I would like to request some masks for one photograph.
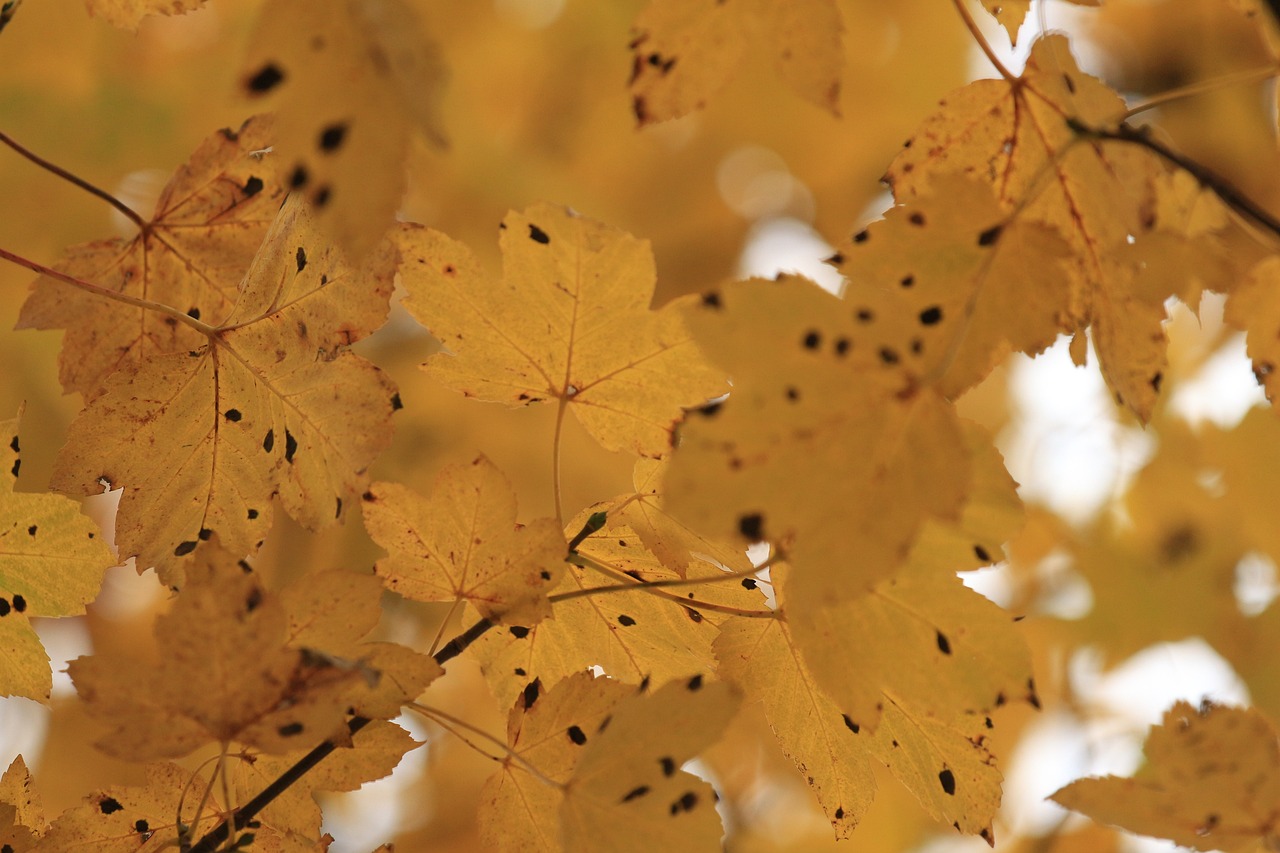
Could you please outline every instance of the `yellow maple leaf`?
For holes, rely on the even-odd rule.
[[[278,164],[281,178],[290,189],[307,195],[321,229],[357,260],[374,247],[391,224],[405,187],[404,164],[414,130],[436,145],[445,144],[438,112],[445,72],[437,45],[425,36],[415,8],[404,0],[271,0],[264,5],[248,45],[241,88],[254,101],[278,94]]]
[[[17,755],[0,778],[0,848],[15,853],[22,853],[34,847],[38,838],[44,831],[46,826],[43,809],[39,797],[32,787],[32,779],[22,755]]]
[[[142,666],[131,657],[104,654],[73,660],[67,668],[89,711],[111,725],[113,730],[97,744],[110,755],[138,760],[181,756],[207,742],[237,741],[274,754],[310,747],[344,730],[351,690],[364,678],[360,671],[284,645],[288,621],[279,599],[263,590],[256,577],[227,559],[192,568],[190,582],[169,612],[158,618],[154,629],[161,657],[155,666]]]
[[[1005,29],[1008,34],[1011,44],[1016,45],[1018,32],[1031,6],[1030,0],[982,0],[982,5]]]
[[[41,839],[39,849],[48,851],[91,850],[107,853],[159,853],[177,846],[180,832],[189,831],[189,837],[196,838],[208,831],[225,816],[219,808],[206,809],[199,822],[180,827],[174,820],[192,821],[195,804],[206,794],[207,786],[199,775],[173,764],[148,764],[144,769],[145,786],[112,786],[88,795],[82,803],[67,810],[55,819]]]
[[[244,555],[258,546],[270,525],[273,495],[303,525],[312,529],[334,522],[363,490],[365,469],[391,438],[390,415],[400,402],[388,377],[346,347],[370,332],[385,319],[393,269],[393,253],[388,245],[354,269],[314,231],[301,200],[291,199],[284,207],[243,282],[235,308],[198,348],[149,358],[117,371],[74,421],[51,478],[55,488],[68,494],[100,491],[102,481],[124,488],[117,524],[117,543],[123,555],[137,555],[139,567],[155,566],[165,583],[181,584],[182,566],[202,542],[216,534],[227,549]]]
[[[633,68],[630,85],[635,116],[641,125],[679,117],[700,108],[725,85],[754,41],[772,57],[782,79],[803,97],[838,115],[843,61],[843,19],[834,0],[748,0],[726,4],[720,0],[652,0],[633,22]]]
[[[90,15],[100,17],[115,26],[123,29],[136,30],[144,17],[155,15],[181,15],[202,8],[207,0],[84,0]]]
[[[1280,365],[1280,346],[1276,343],[1280,325],[1276,320],[1280,307],[1277,284],[1280,279],[1280,258],[1270,256],[1257,264],[1229,295],[1225,310],[1226,321],[1246,332],[1247,352],[1253,363],[1254,374],[1265,389],[1267,397],[1275,405],[1280,405],[1280,387],[1277,370]]]
[[[762,594],[751,579],[726,580],[724,568],[700,556],[679,574],[646,549],[638,534],[621,525],[592,533],[579,544],[576,553],[613,572],[607,575],[597,569],[568,564],[560,585],[553,591],[554,617],[531,627],[513,626],[484,634],[472,647],[500,705],[510,705],[526,683],[538,678],[549,684],[596,664],[612,677],[636,684],[647,678],[660,682],[694,672],[711,673],[715,661],[711,648],[724,614],[681,603],[692,598],[715,606],[764,612]],[[672,581],[705,579],[708,584],[683,589],[661,590],[625,589],[632,582]],[[588,509],[567,524],[566,531],[580,531],[592,510]],[[581,595],[582,591],[606,587],[625,587],[605,594]]]
[[[1182,700],[1166,712],[1160,725],[1152,727],[1145,745],[1146,763],[1131,779],[1113,776],[1080,779],[1057,791],[1051,798],[1060,804],[1097,820],[1138,833],[1167,839],[1201,851],[1251,849],[1260,840],[1270,845],[1277,837],[1275,808],[1280,799],[1280,750],[1274,725],[1257,710],[1204,704],[1198,709]]]
[[[616,705],[605,728],[589,736],[565,789],[559,812],[566,853],[604,849],[627,853],[644,853],[651,850],[696,851],[716,848],[723,831],[715,806],[717,796],[709,784],[679,768],[717,739],[738,708],[739,699],[728,684],[707,682],[700,674],[668,683],[653,693],[635,695]]]
[[[521,693],[508,714],[507,738],[512,754],[502,762],[502,769],[487,780],[480,792],[479,824],[482,837],[490,846],[503,851],[542,851],[556,853],[562,850],[559,808],[564,796],[563,787],[572,776],[584,745],[598,733],[617,705],[636,693],[634,686],[581,671],[558,681],[544,694],[541,680]]]
[[[724,391],[723,378],[705,364],[686,330],[678,299],[657,312],[649,310],[656,275],[649,243],[556,206],[542,204],[506,216],[500,237],[505,273],[500,281],[492,280],[465,246],[428,228],[409,229],[401,234],[401,274],[408,293],[404,306],[442,341],[449,352],[433,355],[425,370],[449,386],[476,398],[518,406],[554,398],[572,410],[589,433],[607,449],[658,457],[670,449],[672,427],[684,408],[698,405]]]
[[[558,584],[568,547],[555,519],[543,518],[521,527],[516,524],[516,496],[503,473],[481,454],[468,463],[445,467],[433,485],[431,498],[425,499],[396,483],[376,483],[365,493],[363,506],[366,527],[375,541],[390,552],[374,569],[389,589],[418,601],[466,600],[486,618],[502,623],[530,626],[552,615],[546,593]]]
[[[834,297],[806,280],[785,276],[775,281],[750,280],[705,295],[701,307],[689,312],[690,326],[709,358],[724,366],[735,384],[727,402],[704,409],[683,425],[667,477],[667,503],[674,515],[720,539],[767,540],[786,547],[797,568],[793,597],[817,604],[862,595],[866,586],[894,571],[926,518],[957,518],[970,486],[970,454],[953,407],[930,387],[920,387],[907,340],[888,346],[877,342],[877,325],[895,321]]]
[[[1155,397],[1153,372],[1142,375],[1124,368],[1130,363],[1159,364],[1165,344],[1158,299],[1150,311],[1134,314],[1135,296],[1126,291],[1127,272],[1113,251],[1147,229],[1154,182],[1166,170],[1152,154],[1124,142],[1104,142],[1088,138],[1088,130],[1113,131],[1125,114],[1125,103],[1115,91],[1077,68],[1064,37],[1053,33],[1035,41],[1022,76],[1008,80],[978,80],[946,96],[936,113],[924,121],[885,173],[899,202],[927,193],[932,180],[941,173],[959,172],[992,184],[1004,208],[1021,218],[1055,227],[1070,246],[1070,298],[1063,325],[1074,333],[1092,324],[1101,370],[1119,399],[1143,419],[1149,418]],[[1030,316],[1043,316],[1038,305]]]
[[[52,683],[48,657],[29,620],[34,616],[70,616],[85,613],[85,605],[96,597],[106,570],[118,562],[101,539],[95,524],[80,512],[76,503],[60,495],[17,493],[14,488],[20,466],[19,418],[0,421],[0,549],[0,695],[16,695],[47,703]]]
[[[855,307],[864,328],[855,340],[871,353],[892,353],[919,376],[953,400],[983,379],[1011,350],[1036,355],[1052,344],[1071,311],[1071,290],[1065,265],[1071,250],[1051,227],[1007,215],[988,186],[967,177],[945,174],[934,179],[927,195],[914,196],[841,246],[833,261],[849,282],[843,300]]]
[[[220,130],[205,140],[168,182],[151,217],[133,238],[103,240],[70,248],[54,269],[122,294],[170,305],[208,323],[216,323],[227,317],[235,304],[241,280],[275,218],[283,195],[272,164],[263,160],[274,138],[273,121],[262,116],[249,119],[238,131]],[[67,329],[59,360],[59,373],[64,389],[96,397],[109,374],[158,354],[190,351],[203,343],[200,333],[170,316],[106,300],[45,276],[37,280],[21,312],[16,328]]]

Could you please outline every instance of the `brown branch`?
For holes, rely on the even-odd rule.
[[[39,166],[76,186],[105,201],[130,220],[142,231],[146,231],[148,225],[143,217],[115,196],[62,168],[42,158],[18,143],[6,134],[0,131],[0,141],[25,158]]]

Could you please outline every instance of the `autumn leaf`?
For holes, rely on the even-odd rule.
[[[628,853],[659,849],[686,850],[708,849],[718,845],[723,830],[715,808],[716,794],[709,784],[679,768],[716,740],[737,709],[738,699],[727,683],[711,683],[700,676],[669,682],[652,694],[638,693],[618,703],[601,726],[586,735],[586,743],[578,745],[570,732],[561,748],[582,750],[565,786],[559,814],[566,853],[607,849]]]
[[[1155,179],[1165,171],[1152,154],[1127,143],[1090,140],[1086,130],[1112,131],[1125,115],[1125,103],[1115,91],[1077,68],[1064,37],[1053,33],[1035,41],[1022,76],[1011,80],[978,80],[947,96],[936,113],[920,126],[885,174],[899,203],[926,194],[931,183],[940,173],[959,172],[991,183],[1005,209],[1023,219],[1057,228],[1070,248],[1070,297],[1066,306],[1032,301],[1027,315],[1037,319],[1065,308],[1064,325],[1071,333],[1092,325],[1102,373],[1122,402],[1145,420],[1150,416],[1159,382],[1152,372],[1138,378],[1125,368],[1129,363],[1158,364],[1163,357],[1162,300],[1140,300],[1124,288],[1129,274],[1115,250],[1146,230]],[[1133,312],[1137,304],[1151,307],[1139,316]]]
[[[306,775],[304,783],[289,787],[262,812],[262,821],[278,831],[295,833],[304,837],[319,837],[322,823],[321,809],[312,795],[312,791],[353,791],[363,784],[389,775],[405,754],[421,745],[400,726],[383,720],[375,720],[351,736],[351,743],[336,750]],[[307,752],[303,750],[276,755],[247,751],[235,766],[235,786],[241,801],[249,800],[300,760]]]
[[[7,849],[13,853],[23,853],[33,847],[46,826],[43,809],[38,794],[33,790],[31,776],[22,756],[18,754],[0,778],[0,849]]]
[[[398,483],[376,483],[364,494],[364,521],[373,539],[391,553],[374,568],[389,589],[418,601],[467,601],[485,618],[505,624],[530,626],[552,615],[546,593],[558,583],[568,547],[555,519],[539,519],[526,526],[516,525],[516,496],[505,476],[482,454],[468,463],[445,467],[434,482],[431,497],[426,500]]]
[[[632,684],[650,678],[659,682],[696,672],[711,673],[714,663],[712,644],[725,615],[713,609],[699,609],[694,602],[767,614],[762,593],[751,578],[726,578],[726,570],[702,557],[689,564],[684,574],[675,572],[645,548],[638,534],[621,525],[592,533],[579,544],[576,553],[596,568],[567,564],[564,577],[552,595],[554,617],[531,627],[511,626],[484,634],[472,647],[500,705],[510,705],[526,684],[537,678],[547,685],[597,664],[610,676]],[[706,585],[668,590],[643,590],[639,583],[706,579]],[[566,531],[579,531],[592,511],[588,509],[567,524]],[[586,590],[613,587],[608,593],[582,594]]]
[[[113,786],[94,792],[55,819],[34,850],[47,853],[77,849],[101,851],[105,853],[158,853],[176,846],[181,829],[175,822],[175,816],[187,822],[194,819],[194,806],[206,792],[207,786],[201,777],[173,764],[148,764],[144,769],[146,783],[141,786]],[[223,817],[216,809],[208,809],[197,823],[189,824],[190,835],[198,838]]]
[[[382,0],[372,3],[349,0],[270,0],[263,8],[249,42],[241,84],[242,93],[255,103],[270,95],[278,117],[279,174],[285,185],[308,198],[320,230],[358,261],[373,248],[390,227],[405,187],[404,167],[411,137],[416,132],[440,147],[445,143],[438,111],[445,71],[437,45],[426,37],[414,7],[403,0]]]
[[[153,15],[180,15],[202,8],[207,0],[85,0],[85,4],[91,16],[101,17],[109,23],[123,29],[136,30],[143,18]]]
[[[953,400],[985,378],[1011,350],[1036,355],[1053,343],[1072,305],[1065,264],[1070,258],[1070,249],[1051,227],[1017,218],[1009,219],[986,184],[948,173],[935,179],[929,191],[889,210],[882,221],[875,222],[841,246],[833,261],[849,282],[843,299],[857,308],[857,317],[865,327],[855,340],[869,352],[896,357],[925,384],[933,384]]]
[[[17,493],[14,488],[20,466],[19,417],[0,422],[0,550],[0,695],[16,695],[47,703],[52,684],[49,660],[31,624],[30,618],[83,615],[86,604],[96,597],[106,570],[117,562],[100,537],[96,525],[79,511],[77,503],[59,495]]]
[[[508,715],[507,741],[512,752],[502,763],[502,768],[485,782],[480,794],[479,823],[482,837],[489,846],[502,851],[543,851],[555,853],[562,850],[559,809],[564,797],[562,788],[573,775],[584,745],[601,730],[617,705],[636,693],[634,686],[579,670],[545,691],[541,680],[532,681],[514,702]]]
[[[1280,755],[1276,732],[1270,721],[1256,710],[1204,704],[1199,709],[1181,700],[1166,712],[1160,725],[1152,727],[1145,744],[1146,764],[1131,778],[1111,776],[1077,780],[1051,796],[1063,806],[1132,832],[1164,838],[1197,850],[1242,849],[1275,838],[1275,804],[1280,801]]]
[[[193,567],[191,581],[168,613],[158,618],[154,630],[161,657],[154,666],[140,665],[134,658],[104,654],[72,660],[68,669],[90,712],[112,726],[112,732],[97,743],[107,754],[139,760],[182,756],[204,743],[237,741],[273,754],[307,748],[334,735],[346,720],[349,692],[364,677],[357,668],[338,666],[320,656],[284,646],[288,621],[279,599],[263,590],[257,578],[229,561]]]
[[[216,534],[227,549],[244,555],[257,547],[270,525],[274,496],[297,521],[312,529],[334,522],[363,490],[365,469],[390,439],[390,414],[400,404],[391,383],[376,367],[346,349],[382,323],[387,309],[393,258],[389,248],[371,256],[361,268],[353,268],[316,233],[300,200],[287,203],[244,280],[234,309],[197,349],[153,357],[117,371],[73,423],[51,479],[57,490],[78,495],[100,490],[102,480],[122,488],[116,539],[122,555],[137,555],[139,567],[155,566],[166,583],[181,584],[182,566],[201,543]]]
[[[667,478],[668,505],[673,515],[713,536],[747,542],[764,539],[785,547],[797,568],[792,596],[802,608],[862,595],[868,585],[892,573],[926,519],[958,517],[969,487],[971,461],[954,408],[930,387],[919,387],[907,340],[885,345],[878,328],[901,329],[902,323],[828,294],[806,280],[782,275],[779,280],[736,283],[704,295],[701,306],[689,312],[689,323],[701,347],[732,376],[733,389],[727,401],[703,409],[683,425]]]
[[[1031,6],[1030,0],[982,0],[982,5],[1007,31],[1011,44],[1016,45],[1018,32]]]
[[[718,0],[652,0],[632,24],[633,69],[630,81],[634,113],[640,125],[669,120],[702,108],[728,81],[751,47],[771,56],[782,79],[802,97],[838,115],[843,58],[841,13],[834,0],[751,0],[726,4]]]
[[[210,324],[225,320],[235,304],[242,279],[279,209],[283,192],[265,155],[275,139],[272,119],[260,116],[247,121],[238,131],[221,130],[208,137],[172,177],[161,194],[152,217],[133,238],[103,240],[70,248],[55,269],[116,292],[172,306]],[[47,277],[37,280],[19,316],[18,328],[67,329],[59,359],[59,375],[66,392],[79,391],[88,399],[98,395],[111,372],[131,367],[154,356],[193,350],[205,343],[200,333],[171,316],[107,300]]]
[[[606,513],[605,535],[618,528],[627,528],[638,536],[642,545],[664,566],[678,573],[683,573],[692,562],[699,560],[715,563],[735,572],[746,573],[752,567],[743,550],[708,538],[669,514],[664,506],[663,485],[667,462],[642,458],[635,463],[633,474],[635,492],[595,506],[592,510]]]
[[[678,300],[657,312],[649,310],[656,272],[648,243],[555,206],[543,204],[507,216],[500,228],[505,273],[499,282],[488,277],[467,247],[437,232],[420,227],[401,234],[401,274],[408,293],[404,306],[442,341],[449,352],[432,356],[425,369],[448,386],[479,399],[519,406],[554,398],[573,411],[590,434],[607,449],[658,457],[671,449],[671,429],[685,407],[697,406],[724,391],[723,379],[705,364],[686,331]]]

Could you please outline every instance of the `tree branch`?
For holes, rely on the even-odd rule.
[[[142,231],[147,231],[148,224],[143,217],[119,199],[85,180],[42,158],[18,143],[6,134],[0,131],[0,142],[35,164],[76,186],[105,201],[130,220]],[[16,12],[16,6],[11,8]]]

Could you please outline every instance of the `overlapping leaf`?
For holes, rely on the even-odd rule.
[[[265,4],[249,43],[241,87],[246,96],[256,101],[269,94],[278,95],[279,171],[289,189],[306,194],[322,231],[357,259],[373,248],[390,226],[405,187],[404,164],[414,131],[438,145],[444,145],[438,106],[445,73],[437,46],[427,38],[414,7],[404,0],[271,0]]]
[[[750,0],[728,3],[717,0],[652,0],[634,21],[632,42],[633,68],[630,84],[635,115],[640,125],[672,119],[699,109],[726,84],[750,49],[770,55],[781,77],[801,96],[838,115],[843,56],[841,11],[833,0]]]
[[[204,743],[237,741],[274,754],[310,747],[340,732],[353,694],[365,676],[360,670],[284,645],[288,620],[279,600],[262,589],[256,577],[228,561],[193,569],[191,582],[168,613],[158,618],[154,629],[161,657],[154,667],[124,656],[103,654],[73,660],[68,669],[90,712],[112,725],[112,732],[98,744],[106,753],[135,760],[182,756]]]
[[[14,853],[25,853],[32,848],[45,828],[44,812],[39,798],[32,788],[32,779],[23,757],[18,755],[0,778],[0,849],[6,849]]]
[[[544,518],[522,527],[516,524],[516,496],[505,476],[483,455],[470,462],[446,467],[435,480],[431,497],[426,499],[395,483],[375,483],[364,495],[364,521],[373,539],[390,552],[374,569],[389,588],[409,598],[422,601],[466,600],[486,619],[508,624],[531,626],[552,614],[546,593],[558,584],[567,550],[565,539],[554,519]]]
[[[949,95],[915,133],[886,173],[900,203],[926,193],[935,176],[954,171],[991,183],[1004,208],[1021,218],[1056,227],[1070,247],[1073,262],[1067,267],[1072,281],[1067,303],[1036,307],[1031,316],[1062,312],[1065,330],[1075,332],[1091,324],[1103,374],[1122,402],[1144,418],[1149,417],[1159,382],[1152,371],[1139,377],[1128,364],[1158,365],[1163,357],[1162,300],[1129,290],[1130,269],[1116,250],[1147,229],[1154,182],[1164,169],[1152,155],[1129,143],[1091,140],[1089,131],[1113,131],[1124,116],[1125,105],[1117,93],[1077,68],[1063,35],[1047,35],[1035,42],[1023,74],[1014,80],[979,80]]]
[[[657,457],[671,449],[671,429],[685,407],[696,406],[724,391],[723,378],[705,364],[686,330],[677,302],[651,312],[655,272],[648,243],[559,207],[543,204],[505,217],[500,238],[505,274],[497,282],[484,272],[467,247],[437,232],[421,228],[403,232],[401,273],[407,291],[406,308],[441,340],[450,352],[433,356],[425,369],[450,387],[477,398],[517,406],[554,399],[569,407],[597,441],[607,448]]]
[[[597,569],[567,565],[565,575],[551,597],[616,586],[622,590],[568,598],[554,603],[554,617],[531,627],[512,626],[485,634],[472,646],[499,704],[509,705],[535,677],[547,685],[597,664],[610,676],[634,684],[648,678],[658,682],[695,672],[711,673],[714,665],[712,646],[724,614],[680,602],[692,599],[723,607],[765,612],[762,595],[751,579],[725,579],[725,570],[701,558],[690,563],[683,575],[667,567],[644,547],[637,534],[622,525],[588,535],[576,552],[611,571],[607,574]],[[706,579],[707,585],[661,590],[626,589],[633,582],[674,581],[683,579]],[[580,531],[590,513],[589,509],[568,524],[565,531]]]
[[[29,620],[34,616],[69,616],[85,613],[85,605],[97,595],[105,570],[117,562],[110,550],[101,540],[95,524],[80,512],[75,502],[59,495],[15,493],[14,488],[20,466],[19,418],[0,421],[0,549],[0,695],[16,695],[47,702],[52,683],[48,657]]]
[[[667,473],[668,504],[674,515],[715,537],[743,540],[765,539],[788,546],[797,566],[792,600],[801,609],[862,595],[868,586],[894,571],[926,518],[957,518],[970,487],[970,454],[953,407],[930,387],[920,387],[913,351],[910,339],[885,343],[905,326],[894,314],[881,314],[856,301],[844,302],[802,279],[785,276],[776,281],[748,280],[706,295],[688,320],[700,344],[733,378],[733,392],[724,404],[706,408],[682,426],[680,446]]]
[[[1057,802],[1101,822],[1116,825],[1136,833],[1164,838],[1198,850],[1231,850],[1251,848],[1260,840],[1270,844],[1280,833],[1276,825],[1276,805],[1280,800],[1280,754],[1276,732],[1270,721],[1256,710],[1209,705],[1198,708],[1180,701],[1165,713],[1161,725],[1152,727],[1145,746],[1147,762],[1131,779],[1113,776],[1077,780],[1051,796]]]
[[[116,539],[122,555],[137,555],[140,567],[155,565],[166,583],[181,584],[181,566],[202,542],[216,534],[227,549],[244,555],[256,547],[270,526],[273,496],[304,526],[314,529],[336,520],[363,490],[365,469],[391,438],[390,414],[400,404],[391,383],[377,368],[346,349],[379,325],[386,315],[394,255],[386,244],[359,268],[348,266],[311,226],[304,205],[292,199],[283,210],[244,280],[235,308],[198,348],[147,359],[118,370],[74,422],[55,468],[53,487],[77,495],[100,490],[104,481],[123,488]]]
[[[256,116],[236,131],[224,129],[209,136],[167,183],[145,228],[132,239],[116,238],[72,247],[55,269],[119,293],[169,305],[211,324],[226,319],[236,302],[240,283],[276,215],[283,193],[266,152],[275,139],[272,120]],[[20,316],[18,328],[67,329],[59,360],[60,378],[65,389],[95,397],[112,371],[132,367],[155,355],[192,351],[204,342],[199,333],[172,317],[107,300],[47,277],[37,280]]]

